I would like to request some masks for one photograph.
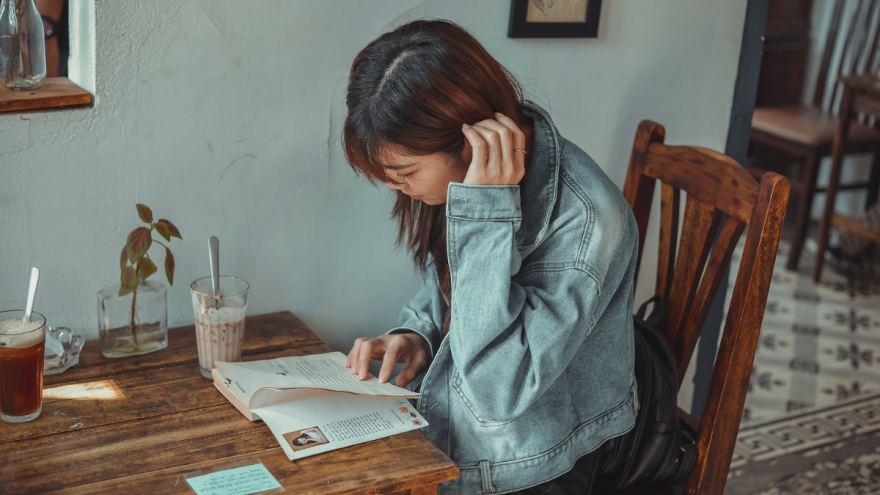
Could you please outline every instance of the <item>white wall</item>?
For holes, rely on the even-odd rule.
[[[290,309],[332,347],[346,352],[356,336],[380,334],[394,323],[400,306],[415,290],[418,284],[406,254],[393,246],[394,225],[388,220],[392,195],[355,178],[344,160],[338,140],[344,112],[343,94],[350,62],[359,49],[382,32],[417,17],[448,17],[468,28],[521,79],[532,98],[549,109],[562,133],[585,149],[621,187],[635,130],[640,119],[651,118],[666,125],[669,143],[688,143],[724,150],[747,0],[616,0],[604,2],[598,40],[513,40],[506,37],[509,0],[453,1],[355,0],[333,2],[198,0],[164,2],[78,0],[77,22],[84,31],[95,25],[95,38],[80,32],[74,45],[96,52],[75,58],[77,79],[97,92],[95,108],[0,117],[0,308],[19,308],[23,303],[29,266],[41,267],[43,275],[36,307],[52,324],[83,328],[96,337],[96,291],[119,280],[117,258],[128,232],[139,223],[133,204],[140,201],[178,225],[185,239],[172,243],[178,266],[175,285],[169,290],[169,327],[193,323],[187,283],[208,273],[207,237],[220,237],[222,271],[251,281],[250,314]]]

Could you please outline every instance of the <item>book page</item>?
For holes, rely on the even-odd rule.
[[[295,400],[295,393],[288,399],[281,395],[261,390],[266,388],[287,389],[306,387],[369,395],[415,398],[419,395],[388,383],[380,384],[374,376],[362,382],[345,367],[346,356],[339,352],[305,356],[292,356],[267,360],[240,362],[215,362],[216,366],[231,390],[251,409],[288,400]]]
[[[398,434],[427,426],[425,420],[407,399],[355,395],[328,391],[315,391],[311,397],[304,397],[297,400],[252,410],[268,425],[289,459],[293,460]]]

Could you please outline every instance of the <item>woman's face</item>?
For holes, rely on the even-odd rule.
[[[407,156],[394,152],[385,152],[384,157],[384,165],[387,175],[394,181],[385,183],[389,189],[398,190],[416,200],[420,200],[429,205],[438,205],[445,204],[447,200],[447,191],[449,182],[462,182],[466,176],[467,165],[470,161],[471,149],[467,142],[463,151],[460,156],[439,153],[425,156]]]

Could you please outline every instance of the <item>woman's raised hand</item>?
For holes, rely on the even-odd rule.
[[[368,367],[372,359],[381,360],[382,364],[378,377],[380,384],[387,381],[396,363],[403,363],[407,365],[397,377],[396,383],[397,387],[404,387],[429,366],[430,349],[426,340],[419,334],[412,332],[400,334],[388,334],[375,338],[360,338],[356,339],[352,348],[348,355],[345,366],[352,369],[352,373],[357,375],[362,381],[368,377]]]
[[[463,183],[477,185],[514,185],[519,183],[524,176],[525,168],[525,153],[516,151],[525,149],[526,139],[524,134],[511,118],[499,113],[495,113],[496,120],[488,119],[477,123],[472,126],[466,124],[461,128],[473,150],[472,159]]]

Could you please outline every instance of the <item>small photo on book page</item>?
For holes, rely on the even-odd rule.
[[[310,448],[319,445],[327,444],[330,442],[318,427],[312,427],[289,433],[283,435],[283,438],[290,444],[293,451],[296,452]]]
[[[294,460],[358,444],[425,427],[427,423],[407,399],[356,395],[345,393],[325,391],[311,397],[252,410],[268,425],[289,458]]]

